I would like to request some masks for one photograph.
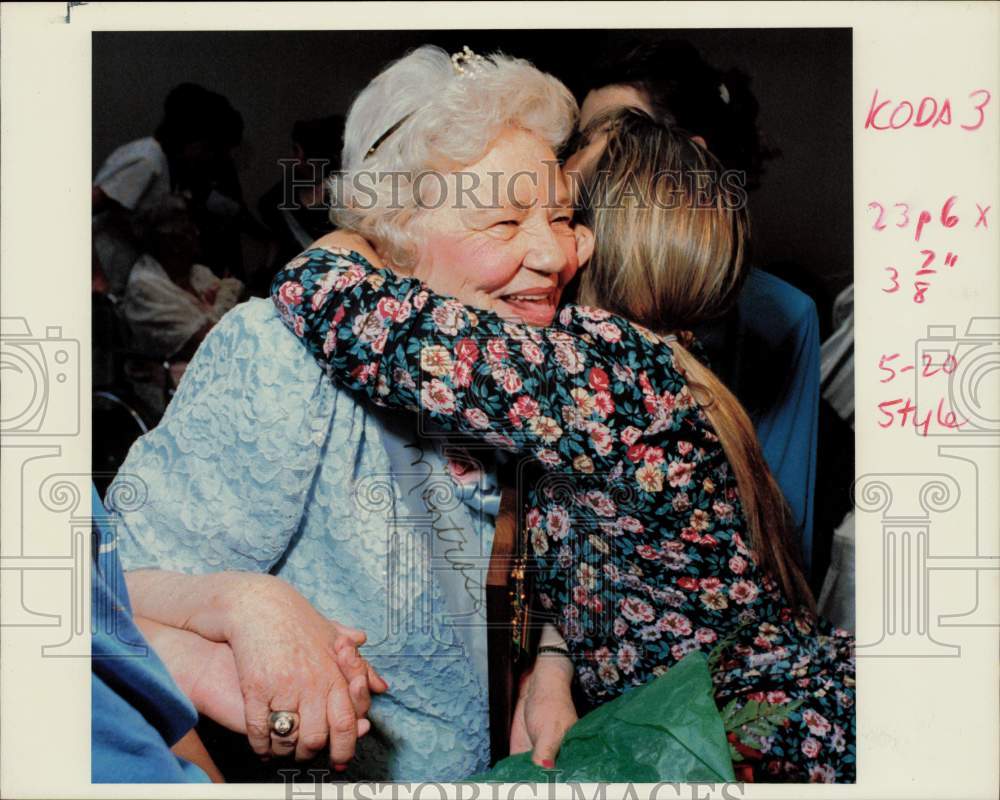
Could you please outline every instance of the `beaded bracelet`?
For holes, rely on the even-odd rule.
[[[541,655],[545,653],[552,653],[559,654],[571,659],[571,655],[567,648],[556,646],[551,646],[547,645],[545,646],[540,646],[537,650],[537,655]]]

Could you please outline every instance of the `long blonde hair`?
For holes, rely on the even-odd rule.
[[[657,123],[636,109],[619,109],[601,116],[589,125],[585,135],[607,137],[601,154],[581,184],[583,222],[592,228],[597,242],[591,262],[581,275],[578,303],[604,308],[658,333],[679,336],[669,341],[676,365],[717,433],[735,477],[747,522],[750,544],[762,568],[778,580],[789,602],[814,608],[814,600],[797,561],[787,504],[766,463],[753,426],[742,405],[717,376],[685,347],[686,331],[693,325],[721,316],[731,307],[745,277],[744,262],[749,226],[744,194],[731,182],[716,159],[686,133]]]

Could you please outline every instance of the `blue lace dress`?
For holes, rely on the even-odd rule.
[[[489,766],[484,582],[499,495],[486,461],[457,485],[449,468],[447,441],[405,414],[390,413],[333,386],[301,344],[282,324],[270,301],[253,300],[229,312],[202,343],[160,425],[135,443],[107,495],[124,569],[155,568],[198,574],[224,570],[270,571],[291,583],[325,615],[368,632],[362,652],[390,683],[390,693],[373,698],[371,733],[359,741],[357,754],[343,780],[458,780]]]

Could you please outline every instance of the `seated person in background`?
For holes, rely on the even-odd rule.
[[[108,291],[118,295],[124,291],[130,271],[141,251],[134,237],[132,223],[136,214],[154,208],[172,191],[192,183],[225,153],[230,144],[233,111],[224,98],[196,84],[186,83],[173,88],[165,100],[163,119],[153,135],[123,144],[112,152],[97,171],[92,189],[92,222],[95,258],[93,269],[95,274],[102,273]]]
[[[739,399],[752,420],[766,460],[791,509],[794,527],[798,530],[803,562],[808,573],[812,562],[813,512],[815,490],[819,380],[819,330],[815,304],[809,297],[785,281],[759,269],[750,268],[733,312],[718,322],[700,325],[695,330],[714,370]],[[743,172],[747,191],[759,186],[763,163],[772,153],[763,146],[756,122],[758,108],[745,76],[735,71],[724,73],[706,63],[696,49],[686,41],[666,41],[636,45],[623,56],[611,56],[594,68],[581,109],[579,125],[581,132],[596,115],[614,107],[631,106],[645,111],[658,121],[691,132],[695,141],[706,146],[725,169]]]
[[[206,267],[195,262],[198,252],[199,236],[183,197],[168,194],[154,207],[140,214],[136,222],[138,240],[143,249],[130,274],[121,310],[131,332],[131,349],[153,359],[171,362],[170,373],[172,385],[176,386],[188,362],[204,337],[226,312],[238,303],[244,287],[238,279],[230,277],[219,279]],[[166,396],[162,382],[162,370],[140,360],[133,361],[126,370],[137,394],[159,418],[164,409]]]
[[[326,180],[330,173],[339,170],[343,138],[344,118],[340,114],[323,118],[296,121],[292,130],[293,164],[282,163],[283,175],[259,200],[257,209],[261,219],[275,237],[260,284],[252,286],[252,294],[267,296],[270,282],[277,270],[318,239],[333,230],[329,200],[326,194]]]

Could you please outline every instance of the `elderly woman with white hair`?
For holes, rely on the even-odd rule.
[[[438,429],[335,387],[265,299],[234,308],[205,338],[159,426],[136,442],[107,496],[120,532],[119,548],[135,611],[153,645],[189,653],[193,674],[178,676],[204,714],[246,734],[257,754],[313,759],[325,751],[346,780],[457,780],[484,769],[490,762],[484,585],[499,498],[489,449],[475,452],[476,467],[459,480],[452,447]],[[357,96],[346,123],[340,224],[368,239],[400,271],[415,275],[442,294],[482,292],[536,325],[552,322],[563,289],[579,265],[569,194],[554,157],[573,129],[578,108],[561,82],[521,60],[496,55],[487,74],[478,74],[476,58],[424,46],[386,68]],[[470,164],[494,185],[465,186],[467,202],[426,214],[440,199],[440,181],[407,179],[425,173],[457,180]],[[119,501],[129,481],[143,497],[127,507]],[[362,339],[372,333],[362,324],[355,333]]]

